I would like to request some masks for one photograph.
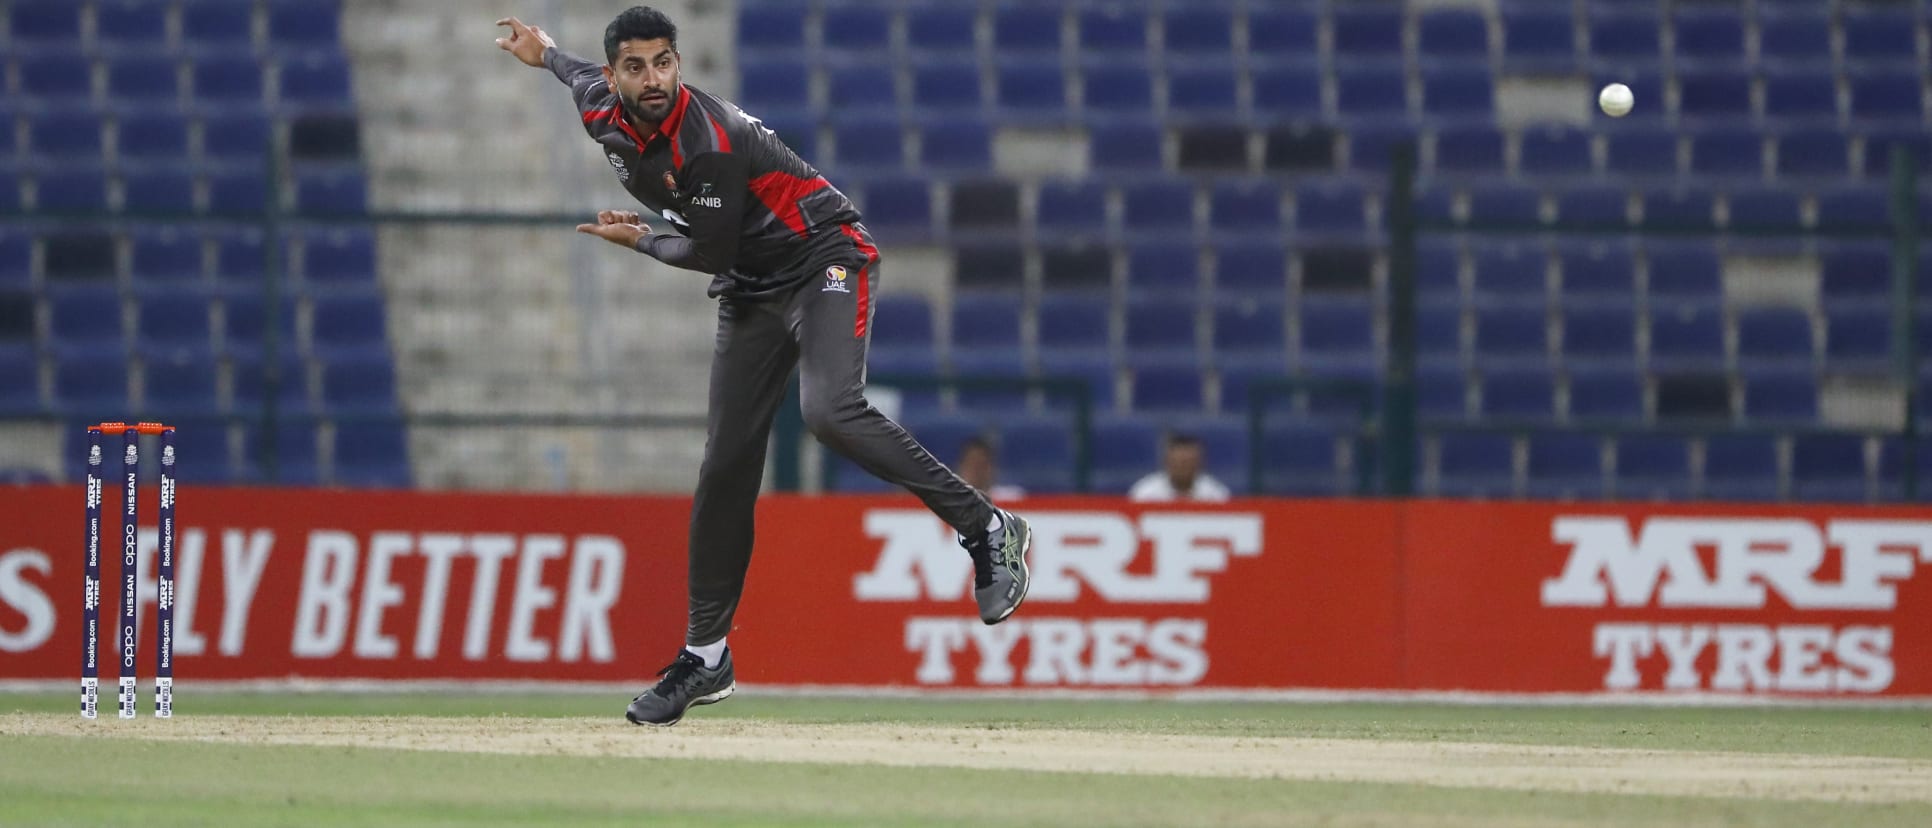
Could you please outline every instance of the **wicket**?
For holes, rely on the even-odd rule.
[[[87,719],[97,718],[98,700],[103,475],[102,434],[118,431],[122,436],[123,506],[121,534],[121,593],[117,641],[119,645],[118,696],[119,719],[135,718],[138,698],[137,641],[138,587],[138,435],[159,434],[161,447],[159,483],[155,707],[156,718],[172,717],[172,624],[174,589],[175,517],[175,471],[174,428],[160,423],[135,423],[106,422],[88,427],[89,439],[86,478],[85,574],[81,713]]]

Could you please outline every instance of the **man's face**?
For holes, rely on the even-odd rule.
[[[1190,489],[1199,473],[1202,463],[1202,452],[1199,445],[1191,444],[1178,444],[1167,447],[1164,457],[1164,469],[1172,485],[1178,490],[1184,491]]]
[[[992,458],[986,450],[976,446],[972,446],[965,449],[959,457],[957,470],[960,478],[975,488],[983,490],[990,488],[993,484],[994,473]]]
[[[603,69],[605,78],[618,93],[627,113],[638,120],[650,123],[661,123],[670,113],[680,81],[680,59],[667,38],[647,40],[630,40],[619,43],[615,60]]]

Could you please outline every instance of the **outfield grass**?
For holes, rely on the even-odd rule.
[[[987,825],[1527,825],[1932,826],[1932,802],[1868,803],[1501,790],[1360,782],[1182,777],[647,758],[532,756],[296,745],[160,742],[105,737],[134,732],[122,723],[100,720],[78,737],[0,734],[0,822],[29,824],[438,824]],[[695,716],[789,722],[897,722],[1005,729],[1039,727],[1090,731],[1534,744],[1925,758],[1932,757],[1932,710],[1575,708],[1389,704],[1255,704],[1063,701],[951,701],[761,698],[750,692]],[[274,722],[274,717],[470,716],[485,730],[494,716],[608,716],[618,737],[646,736],[616,723],[623,700],[587,695],[379,695],[223,693],[181,697],[179,716],[242,715]],[[69,713],[75,708],[68,694],[0,695],[0,721],[13,712]]]

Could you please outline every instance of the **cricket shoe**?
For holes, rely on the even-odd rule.
[[[661,678],[655,687],[637,696],[628,707],[625,718],[632,723],[640,725],[671,726],[679,722],[689,707],[717,703],[735,693],[734,672],[730,650],[726,648],[716,668],[705,667],[702,657],[681,648],[675,660],[657,673]]]
[[[1025,558],[1032,546],[1030,526],[1025,520],[1000,509],[1001,528],[959,541],[973,559],[975,575],[974,594],[982,621],[988,625],[998,624],[1017,610],[1026,597],[1030,583],[1030,575]]]

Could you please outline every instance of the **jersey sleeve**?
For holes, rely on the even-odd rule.
[[[748,163],[744,156],[725,152],[706,152],[694,157],[685,165],[680,181],[682,215],[688,228],[688,244],[679,244],[677,239],[652,236],[640,241],[636,248],[673,266],[713,274],[725,273],[736,265],[746,203],[749,196]]]
[[[587,126],[597,118],[610,116],[617,106],[616,97],[603,77],[601,66],[554,47],[547,47],[544,54],[545,65],[564,83],[571,88],[574,101]]]

